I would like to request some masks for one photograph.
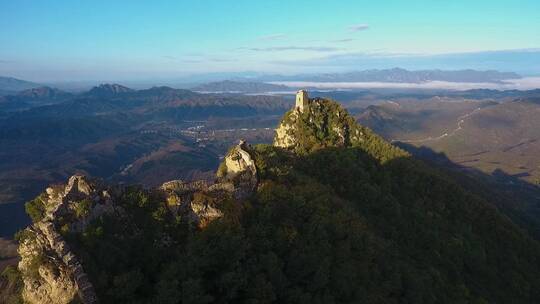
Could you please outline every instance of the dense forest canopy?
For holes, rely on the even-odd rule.
[[[406,152],[386,142],[368,129],[358,125],[336,102],[320,99],[316,106],[290,120],[290,111],[283,121],[294,125],[290,134],[297,140],[291,150],[264,144],[249,148],[258,172],[258,187],[251,196],[241,199],[225,196],[217,198],[202,195],[193,199],[209,202],[217,206],[224,215],[202,228],[190,225],[186,218],[174,215],[160,192],[131,186],[114,202],[126,212],[121,216],[105,215],[95,220],[80,233],[64,229],[63,234],[79,257],[102,303],[282,303],[532,303],[540,301],[540,245],[489,203],[473,193],[465,190],[442,172],[414,159]],[[38,221],[43,206],[29,202],[28,209]]]

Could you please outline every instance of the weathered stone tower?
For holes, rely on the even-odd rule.
[[[306,90],[299,90],[296,95],[296,103],[295,107],[299,112],[303,112],[303,110],[309,106],[309,99],[308,94]]]

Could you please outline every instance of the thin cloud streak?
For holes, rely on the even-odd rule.
[[[220,58],[201,58],[197,59],[183,59],[178,61],[182,63],[196,64],[213,62],[216,63],[220,63],[233,62],[238,61],[234,59]]]
[[[325,52],[330,52],[339,51],[343,49],[333,47],[329,47],[317,46],[313,47],[293,46],[284,46],[282,47],[267,47],[263,48],[249,47],[243,47],[238,49],[260,52],[269,52],[292,51],[304,51]]]
[[[349,32],[356,32],[363,31],[369,29],[369,25],[365,24],[355,24],[357,25],[352,25],[348,27]]]
[[[258,40],[267,41],[271,41],[276,40],[283,39],[287,37],[288,36],[282,33],[278,33],[280,34],[275,34],[262,36],[258,37]]]
[[[181,63],[186,63],[190,64],[197,63],[202,63],[206,62],[204,60],[194,59],[183,59],[185,60],[180,60]]]
[[[335,43],[342,43],[351,42],[355,40],[351,38],[344,38],[346,39],[341,39],[331,40],[328,42]]]
[[[237,61],[233,59],[221,58],[208,58],[209,61],[214,62],[230,62]]]

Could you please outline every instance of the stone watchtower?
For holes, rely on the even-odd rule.
[[[306,90],[299,90],[296,95],[296,102],[295,107],[299,112],[303,112],[303,110],[309,106],[309,99],[308,94]]]

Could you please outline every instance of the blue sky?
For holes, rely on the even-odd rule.
[[[169,79],[196,73],[254,71],[286,74],[295,73],[357,70],[397,66],[413,69],[437,68],[448,69],[472,68],[514,71],[524,74],[540,74],[540,0],[488,1],[481,0],[457,1],[318,1],[314,0],[278,1],[209,0],[171,1],[50,1],[0,0],[0,75],[18,77],[37,81]]]

